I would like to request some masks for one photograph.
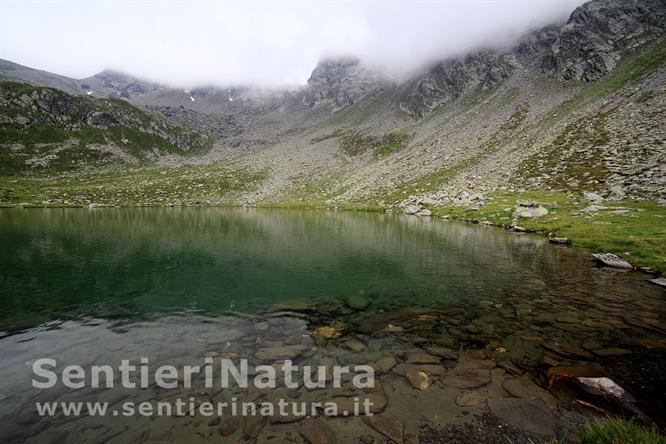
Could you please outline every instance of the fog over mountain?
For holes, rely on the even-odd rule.
[[[452,2],[448,1],[392,2],[231,2],[217,1],[177,2],[158,5],[152,2],[102,2],[42,1],[38,2],[2,0],[1,16],[3,25],[0,36],[0,58],[76,78],[83,78],[109,68],[175,86],[250,84],[269,86],[305,83],[317,62],[326,56],[354,55],[396,77],[403,77],[427,62],[463,53],[482,46],[500,46],[512,42],[529,29],[565,19],[583,1]]]

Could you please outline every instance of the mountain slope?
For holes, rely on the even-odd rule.
[[[557,191],[593,190],[605,197],[664,199],[663,92],[666,3],[661,0],[593,0],[573,11],[567,22],[529,32],[511,47],[482,49],[463,56],[434,62],[402,83],[392,82],[354,58],[324,59],[314,70],[307,85],[297,89],[263,91],[248,87],[177,90],[109,71],[75,83],[162,114],[171,123],[216,138],[215,147],[197,159],[198,163],[233,162],[248,170],[268,172],[262,185],[233,203],[337,205],[351,204],[402,208],[408,205],[482,205],[491,194],[501,190],[543,189]]]
[[[11,175],[29,172],[54,173],[85,168],[155,160],[169,155],[188,156],[205,153],[211,146],[211,142],[198,134],[172,126],[162,119],[144,112],[121,100],[107,99],[95,99],[67,94],[61,90],[13,82],[0,82],[0,142],[4,148],[0,151],[0,174]]]

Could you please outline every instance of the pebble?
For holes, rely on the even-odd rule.
[[[419,371],[412,372],[406,373],[406,377],[412,386],[414,388],[420,390],[425,390],[429,387],[430,383],[428,375],[426,373]]]

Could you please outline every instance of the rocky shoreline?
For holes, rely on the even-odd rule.
[[[153,339],[162,350],[159,361],[199,363],[203,356],[250,360],[254,365],[280,365],[286,359],[311,367],[342,365],[371,365],[376,373],[376,386],[366,389],[324,387],[320,389],[306,389],[300,377],[297,390],[279,384],[277,389],[237,388],[212,390],[203,386],[203,378],[196,378],[192,388],[165,390],[152,386],[139,392],[141,400],[195,399],[196,403],[234,399],[273,402],[283,399],[305,403],[332,402],[348,410],[356,400],[372,402],[372,416],[286,416],[171,417],[157,422],[139,417],[131,432],[111,423],[100,427],[94,418],[37,418],[30,403],[20,407],[2,424],[9,442],[18,442],[30,436],[84,433],[89,437],[121,440],[125,442],[131,433],[136,442],[181,438],[193,442],[222,441],[339,443],[348,442],[376,443],[495,442],[507,439],[523,443],[541,442],[556,438],[578,443],[578,431],[592,420],[608,415],[629,416],[647,424],[655,421],[662,429],[664,405],[654,388],[660,385],[666,363],[666,330],[659,320],[664,307],[648,297],[634,302],[582,295],[564,300],[552,294],[537,295],[531,300],[509,295],[499,300],[483,300],[463,306],[388,306],[362,293],[348,297],[283,300],[260,314],[207,319],[188,315],[153,333],[141,333],[141,327],[132,335],[131,322],[110,320],[109,328],[144,340],[141,349],[119,344],[112,347],[114,353],[149,353]],[[59,391],[55,399],[105,399],[115,403],[138,396],[135,392],[87,390],[73,392]]]

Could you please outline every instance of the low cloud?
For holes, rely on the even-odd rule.
[[[305,83],[317,61],[326,56],[354,55],[394,76],[403,76],[432,60],[454,55],[482,46],[508,45],[528,29],[565,19],[583,1],[429,1],[301,2],[226,2],[222,1],[164,2],[147,1],[127,2],[15,1],[1,0],[0,57],[33,67],[77,78],[87,77],[107,67],[175,86],[250,84],[269,86]]]

